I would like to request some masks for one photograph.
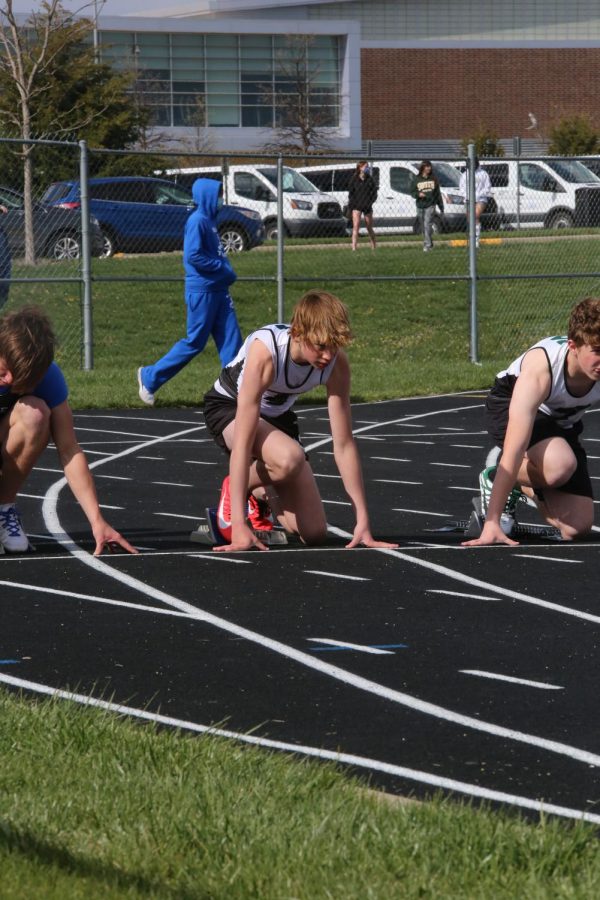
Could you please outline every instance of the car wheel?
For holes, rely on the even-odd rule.
[[[100,258],[108,258],[113,256],[116,251],[116,247],[115,240],[109,232],[102,230],[103,248]]]
[[[554,229],[561,229],[572,228],[574,225],[574,218],[568,211],[564,210],[552,215],[549,219],[547,227]]]
[[[242,230],[232,226],[225,226],[220,231],[220,237],[224,252],[227,254],[241,252],[247,249],[248,243],[246,235]]]
[[[273,220],[265,223],[265,240],[277,240],[278,234],[277,220]]]
[[[48,256],[56,260],[70,260],[79,259],[80,255],[80,242],[78,237],[73,235],[66,234],[53,237],[48,246]]]

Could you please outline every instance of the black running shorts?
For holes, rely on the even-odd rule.
[[[235,418],[237,410],[237,403],[235,399],[222,395],[213,388],[204,395],[203,411],[208,432],[219,447],[229,454],[230,452],[223,438],[223,431]],[[281,416],[273,417],[261,415],[262,419],[300,443],[299,429],[295,412],[291,409],[284,412]]]

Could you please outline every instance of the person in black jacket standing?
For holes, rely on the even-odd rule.
[[[417,213],[420,224],[424,242],[423,247],[424,252],[428,252],[433,248],[432,235],[432,222],[436,206],[438,206],[443,216],[444,210],[443,201],[438,180],[434,174],[431,160],[423,160],[419,167],[418,173],[414,178],[412,192],[416,200]]]
[[[374,179],[370,173],[368,162],[363,160],[357,164],[355,173],[350,180],[348,202],[352,217],[352,249],[356,251],[357,247],[361,217],[364,217],[365,226],[369,235],[372,250],[376,247],[375,234],[373,228],[373,205],[377,197],[377,187]]]

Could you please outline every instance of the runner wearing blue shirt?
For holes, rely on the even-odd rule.
[[[22,552],[28,549],[29,543],[22,526],[16,504],[17,495],[49,441],[54,442],[68,483],[90,524],[96,544],[94,553],[97,557],[106,546],[112,550],[116,544],[131,553],[137,553],[136,549],[105,521],[100,511],[94,483],[86,458],[76,438],[65,378],[59,366],[53,361],[55,338],[50,321],[42,310],[35,307],[25,307],[0,317],[0,543],[6,552]]]

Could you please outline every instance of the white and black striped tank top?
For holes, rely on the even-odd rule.
[[[318,369],[308,364],[300,365],[294,362],[291,356],[291,337],[288,324],[270,324],[259,329],[248,336],[236,356],[222,371],[214,386],[217,393],[236,399],[243,381],[245,364],[250,347],[255,340],[261,341],[270,352],[276,376],[261,398],[260,413],[270,417],[277,417],[291,408],[297,397],[328,381],[337,359],[337,354],[324,369]]]

